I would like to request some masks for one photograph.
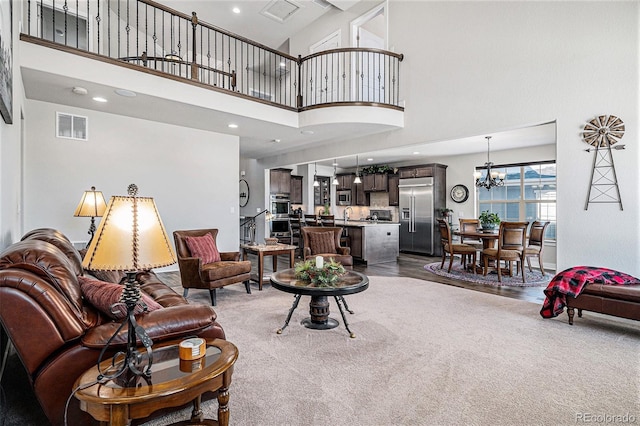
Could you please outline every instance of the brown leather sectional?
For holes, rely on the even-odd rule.
[[[636,320],[640,320],[640,285],[629,285],[621,286],[597,284],[587,284],[577,298],[569,297],[566,298],[566,303],[569,320],[569,324],[573,325],[574,310],[578,308],[578,317],[582,317],[582,311],[584,310]]]
[[[101,350],[119,325],[83,300],[77,276],[84,274],[79,253],[62,233],[46,227],[29,232],[23,238],[0,253],[0,323],[10,339],[30,379],[35,393],[45,413],[53,425],[63,425],[65,405],[75,381],[85,370],[96,364]],[[226,338],[223,329],[216,321],[216,313],[211,306],[191,304],[160,281],[153,272],[138,273],[142,291],[164,307],[138,316],[137,321],[156,343],[166,340],[196,335],[205,338]],[[68,413],[67,425],[83,425],[95,423],[90,417],[80,410],[77,400],[72,398]],[[107,351],[108,358],[126,344],[126,326]]]

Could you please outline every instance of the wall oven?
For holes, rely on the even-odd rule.
[[[337,191],[336,195],[337,205],[346,206],[352,205],[351,204],[351,190],[339,190],[341,191]]]
[[[271,237],[289,237],[290,235],[289,223],[289,219],[281,219],[275,218],[270,222],[271,226]]]
[[[290,208],[290,203],[289,194],[271,194],[270,199],[270,211],[273,216],[273,219],[288,219]]]

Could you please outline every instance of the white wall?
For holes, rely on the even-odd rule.
[[[640,207],[639,86],[639,2],[509,2],[442,2],[390,1],[389,8],[389,49],[405,55],[400,74],[401,99],[405,100],[405,129],[362,138],[355,135],[319,151],[309,152],[305,161],[323,158],[422,142],[443,141],[555,121],[557,126],[558,202],[558,269],[584,264],[608,267],[640,276]],[[588,121],[598,114],[612,114],[622,118],[626,125],[626,150],[614,153],[624,212],[614,204],[597,204],[584,211],[593,157],[583,153],[586,146],[581,139],[581,130]],[[305,52],[319,35],[341,29],[343,35],[349,34],[349,21],[364,11],[355,7],[344,14],[331,13],[293,38],[290,43],[291,52]],[[280,163],[299,163],[300,152],[277,158]]]
[[[89,218],[77,218],[72,216],[83,192],[93,186],[102,191],[107,199],[112,195],[126,195],[127,186],[134,182],[139,188],[139,195],[153,197],[170,238],[173,231],[178,229],[219,228],[218,245],[221,251],[237,251],[239,238],[238,209],[239,142],[237,137],[64,106],[37,101],[26,101],[26,135],[25,230],[48,226],[59,229],[73,241],[84,241],[88,239]],[[55,138],[55,119],[56,111],[88,116],[89,130],[89,142]]]

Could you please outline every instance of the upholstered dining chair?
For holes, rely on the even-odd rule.
[[[342,227],[320,227],[304,226],[302,230],[304,249],[304,259],[311,259],[317,256],[321,256],[326,259],[332,258],[343,265],[346,269],[351,269],[353,265],[353,259],[350,253],[350,247],[341,247],[340,242],[342,231]]]
[[[185,299],[190,288],[205,289],[209,290],[212,305],[216,306],[216,289],[232,284],[244,282],[247,293],[251,293],[249,282],[251,270],[251,261],[241,261],[240,252],[219,252],[216,245],[216,239],[219,229],[200,229],[196,230],[178,230],[173,233],[183,290]]]
[[[466,260],[467,256],[471,256],[472,268],[475,275],[476,271],[475,265],[476,263],[476,248],[472,246],[464,244],[454,244],[452,241],[451,230],[447,221],[443,219],[437,219],[440,233],[440,239],[442,246],[442,256],[441,269],[443,269],[445,260],[448,253],[450,259],[447,272],[451,272],[454,258],[457,253],[462,256],[463,267],[466,268]]]
[[[526,283],[526,275],[524,269],[524,251],[526,244],[526,233],[529,222],[510,222],[504,221],[500,223],[497,248],[487,248],[482,250],[483,262],[483,276],[486,276],[489,268],[489,261],[494,260],[498,275],[498,281],[501,282],[502,278],[502,272],[501,261],[503,261],[508,265],[509,271],[509,275],[513,275],[512,262],[516,261],[516,273],[521,270],[523,283]]]
[[[529,238],[527,246],[525,249],[524,254],[529,270],[532,271],[530,259],[532,257],[537,257],[541,273],[544,275],[544,269],[542,260],[544,244],[543,245],[546,229],[550,222],[546,221],[547,222],[534,221],[531,226],[529,233]]]

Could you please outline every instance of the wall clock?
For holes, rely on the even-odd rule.
[[[450,194],[451,198],[454,202],[461,203],[467,200],[469,195],[469,191],[467,187],[465,185],[459,184],[452,187]]]
[[[246,180],[242,179],[240,179],[239,186],[239,203],[240,207],[242,207],[246,206],[249,200],[249,195],[250,193],[248,184]]]

